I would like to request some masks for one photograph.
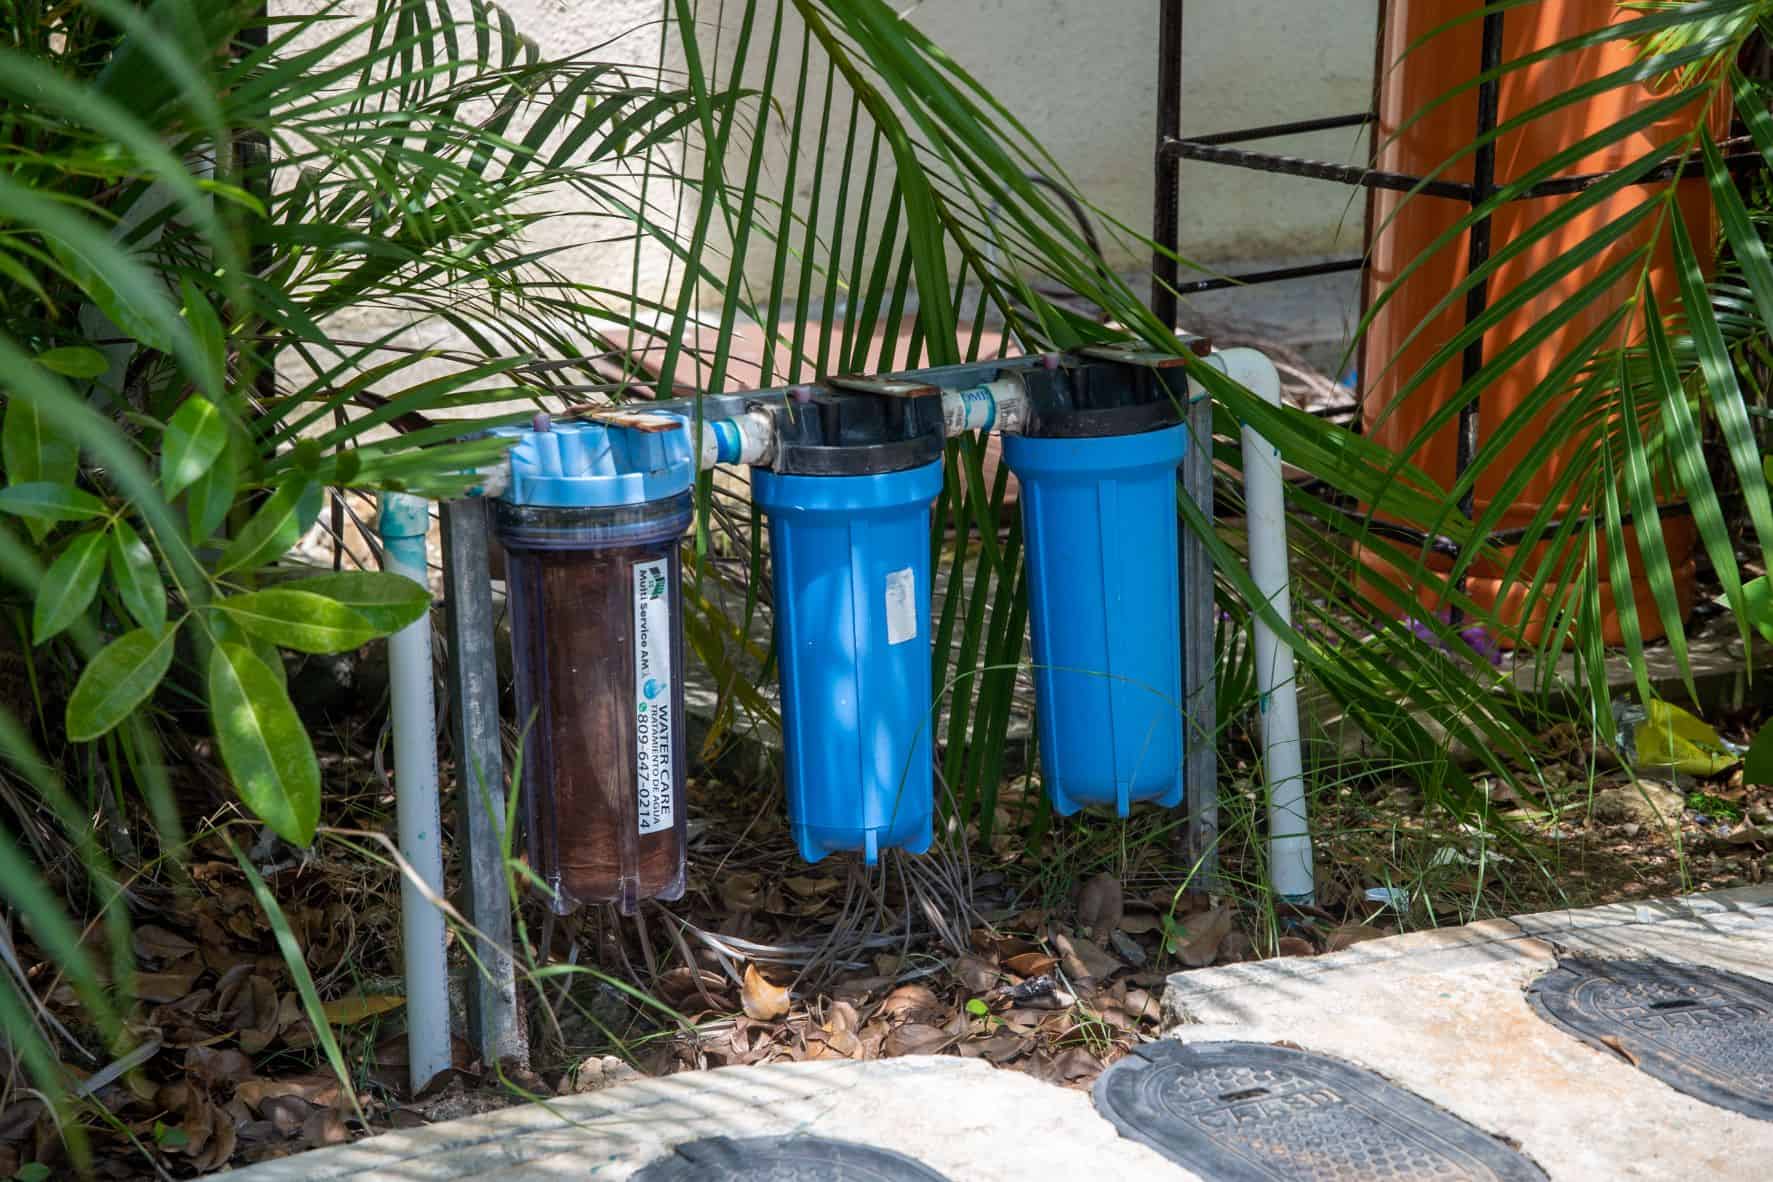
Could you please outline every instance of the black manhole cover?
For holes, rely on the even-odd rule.
[[[1711,968],[1653,960],[1608,960],[1570,956],[1527,988],[1528,999],[1545,1018],[1600,1049],[1618,1055],[1669,1086],[1709,1103],[1764,1120],[1773,1120],[1773,984]]]
[[[1359,1182],[1432,1178],[1449,1182],[1544,1182],[1546,1175],[1510,1146],[1375,1074],[1331,1058],[1291,1048],[1257,1043],[1165,1041],[1140,1047],[1101,1074],[1092,1092],[1098,1111],[1128,1137],[1147,1144],[1179,1164],[1215,1182]]]
[[[891,1150],[832,1139],[804,1136],[770,1136],[738,1139],[711,1137],[680,1144],[667,1156],[652,1161],[632,1176],[633,1182],[878,1182],[947,1182],[944,1176],[911,1158]]]

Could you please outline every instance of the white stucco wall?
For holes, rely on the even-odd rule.
[[[910,19],[991,89],[1051,151],[1088,200],[1142,233],[1150,230],[1156,105],[1158,0],[926,0],[909,8]],[[1361,110],[1369,106],[1378,0],[1187,0],[1184,11],[1183,126],[1186,134],[1225,130]],[[1210,261],[1320,252],[1332,250],[1349,193],[1338,186],[1185,161],[1182,176],[1182,245],[1186,255]],[[1364,163],[1364,142],[1348,132],[1267,142],[1273,150]],[[1341,243],[1359,242],[1358,217]]]
[[[1000,98],[1054,154],[1088,200],[1141,233],[1150,226],[1158,0],[922,0],[901,10]],[[1369,103],[1377,0],[1186,0],[1183,129],[1202,132],[1359,110]],[[1205,262],[1303,255],[1358,247],[1362,205],[1342,186],[1187,162],[1182,175],[1182,246],[1185,255]],[[550,57],[585,53],[650,69],[658,55],[658,20],[672,5],[666,0],[503,0],[519,28]],[[669,254],[657,245],[642,247],[637,272],[633,243],[609,240],[581,218],[564,216],[536,228],[538,244],[571,248],[555,261],[587,281],[625,290],[638,278],[643,293],[655,294],[664,282]],[[1304,139],[1267,141],[1269,148],[1349,162],[1365,160],[1361,136],[1341,131]],[[767,274],[768,242],[755,242],[746,268],[755,277]],[[273,0],[276,11],[313,10],[320,0]],[[811,187],[810,144],[802,142],[801,195]],[[1136,250],[1115,252],[1114,265],[1131,269],[1145,263]],[[791,9],[784,44],[798,49],[800,28]],[[833,157],[823,170],[828,191],[842,162]],[[778,142],[769,167],[779,170],[788,144]],[[730,52],[733,28],[719,29],[723,52]],[[782,102],[792,102],[792,85],[780,82]],[[701,10],[710,22],[717,7],[703,0]],[[371,0],[352,0],[351,8],[366,10]],[[717,31],[709,24],[703,31],[711,46]],[[672,50],[667,65],[681,66],[681,57]],[[782,68],[799,69],[791,55]]]

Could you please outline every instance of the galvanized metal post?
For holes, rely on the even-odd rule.
[[[493,606],[489,568],[489,506],[483,498],[473,498],[441,505],[448,664],[457,788],[457,826],[466,914],[477,932],[467,998],[471,1039],[485,1064],[528,1067],[527,1038],[518,1008],[512,952],[513,929],[504,860],[506,803]]]
[[[1183,654],[1183,684],[1186,714],[1184,777],[1186,812],[1186,853],[1196,867],[1190,887],[1198,891],[1216,890],[1218,885],[1218,834],[1215,604],[1213,559],[1204,541],[1191,530],[1183,530],[1180,542]],[[1203,397],[1191,403],[1189,414],[1189,447],[1181,469],[1182,486],[1209,524],[1214,516],[1211,398]]]

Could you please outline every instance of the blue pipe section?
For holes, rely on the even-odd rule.
[[[412,577],[424,584],[428,561],[426,543],[430,517],[430,503],[424,498],[410,494],[389,492],[381,494],[378,523],[378,533],[387,553],[388,564],[399,567],[404,572],[417,572]]]
[[[730,419],[715,419],[704,422],[704,428],[713,430],[717,445],[717,462],[729,464],[738,462],[742,456],[742,440],[737,425]]]

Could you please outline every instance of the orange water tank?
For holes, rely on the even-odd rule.
[[[1415,175],[1430,173],[1472,143],[1479,118],[1475,86],[1410,123],[1434,101],[1479,73],[1484,20],[1475,18],[1429,37],[1448,22],[1483,9],[1482,0],[1390,0],[1381,40],[1376,168]],[[1402,449],[1461,386],[1461,358],[1454,356],[1400,402],[1397,393],[1463,325],[1464,300],[1458,299],[1407,345],[1406,338],[1467,272],[1468,235],[1462,235],[1428,259],[1377,314],[1364,341],[1362,423],[1370,438]],[[1367,297],[1370,303],[1469,210],[1461,199],[1375,190],[1370,207]],[[1503,185],[1658,97],[1649,86],[1628,86],[1549,113],[1498,137],[1494,183]],[[1629,298],[1639,269],[1633,267],[1614,293],[1597,299],[1485,391],[1478,410],[1479,447],[1509,417],[1562,358]],[[1616,40],[1503,74],[1498,90],[1499,124],[1576,85],[1623,68],[1634,60],[1634,45]],[[1506,62],[1633,15],[1610,0],[1541,0],[1504,10],[1501,58]],[[1489,283],[1492,300],[1520,285],[1555,259],[1673,181],[1626,189],[1554,232],[1502,267]],[[1653,215],[1485,335],[1484,356],[1493,357],[1568,296],[1657,235]],[[1550,605],[1525,602],[1542,552],[1523,568],[1524,578],[1505,587],[1500,564],[1480,560],[1470,571],[1466,589],[1475,602],[1494,611],[1505,632],[1522,625],[1527,641],[1537,637]],[[1623,167],[1692,126],[1705,110],[1697,105],[1576,162],[1561,175],[1593,174]],[[1665,513],[1662,526],[1683,612],[1693,601],[1695,532],[1690,517]],[[1500,531],[1527,525],[1555,487],[1558,473],[1583,456],[1568,448],[1535,475],[1501,518]],[[1509,203],[1492,220],[1493,254],[1571,198],[1554,196]],[[1457,425],[1449,424],[1413,453],[1411,460],[1446,488],[1456,481]],[[1703,178],[1683,179],[1677,202],[1695,242],[1708,254],[1713,232],[1711,201]],[[1503,462],[1489,465],[1474,489],[1478,514],[1548,426],[1543,420],[1516,438]],[[1634,596],[1646,640],[1663,632],[1637,549],[1627,532]],[[1650,282],[1663,309],[1676,306],[1676,279],[1666,230],[1652,257]],[[1598,565],[1607,642],[1621,642],[1604,547]],[[1440,178],[1472,183],[1475,163],[1469,152]],[[1406,581],[1370,550],[1360,560],[1397,582]],[[1438,607],[1435,587],[1419,592],[1424,608]],[[1628,323],[1629,340],[1641,336],[1641,327]],[[1561,569],[1569,555],[1553,556]]]

